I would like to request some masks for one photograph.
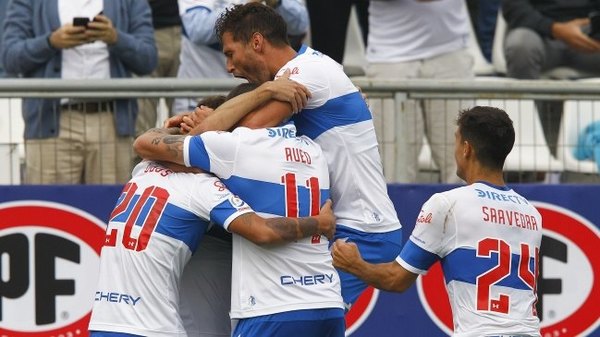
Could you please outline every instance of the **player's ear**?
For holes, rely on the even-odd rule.
[[[251,38],[251,45],[254,51],[258,52],[262,50],[263,49],[264,41],[264,37],[261,33],[257,32],[254,32]]]

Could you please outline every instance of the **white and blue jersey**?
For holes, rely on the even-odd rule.
[[[210,222],[221,224],[225,229],[237,217],[253,210],[232,194],[218,178],[208,174],[176,173],[154,162],[143,161],[135,167],[132,178],[126,185],[111,215],[107,228],[105,241],[101,252],[99,280],[89,327],[89,331],[106,331],[145,336],[187,336],[178,312],[179,294],[179,281],[184,267],[197,247]]]
[[[184,143],[185,165],[197,167],[215,174],[235,193],[248,202],[256,212],[266,217],[280,216],[297,217],[316,215],[329,195],[329,176],[326,160],[319,146],[307,137],[296,137],[296,129],[292,123],[281,127],[253,130],[243,127],[236,128],[233,132],[206,132],[199,136],[187,137]],[[340,292],[340,281],[337,273],[333,267],[326,237],[318,235],[282,245],[258,246],[234,233],[233,238],[232,297],[231,318],[238,319],[254,317],[296,310],[334,308],[343,308]]]
[[[538,272],[539,252],[542,235],[542,219],[537,209],[524,198],[511,189],[479,183],[469,185],[433,195],[422,207],[413,232],[397,260],[404,268],[414,273],[423,274],[437,261],[441,262],[453,315],[455,337],[510,335],[540,336],[539,320],[536,314],[536,284]]]
[[[276,78],[282,75],[288,68],[291,72],[290,78],[306,86],[312,94],[305,109],[293,117],[299,134],[308,136],[321,146],[329,163],[331,183],[331,197],[334,202],[334,212],[339,224],[362,232],[379,233],[397,230],[401,227],[393,205],[387,193],[387,186],[384,178],[372,116],[361,94],[344,72],[342,66],[327,56],[304,45],[298,55],[279,70]]]
[[[281,76],[288,68],[291,74],[289,78],[306,86],[312,94],[305,109],[293,117],[300,134],[308,136],[321,146],[329,164],[331,184],[331,197],[338,226],[334,238],[340,238],[357,244],[364,259],[372,263],[391,262],[399,253],[402,245],[401,226],[392,202],[388,196],[372,116],[361,94],[344,72],[342,66],[329,57],[304,45],[296,57],[281,68],[276,77]],[[363,281],[351,274],[339,271],[342,282],[342,295],[348,309],[367,286]]]

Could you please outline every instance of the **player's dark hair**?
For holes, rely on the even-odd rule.
[[[457,118],[458,131],[462,138],[470,143],[474,148],[476,157],[482,165],[493,169],[502,170],[506,158],[512,149],[515,139],[515,133],[512,120],[504,110],[498,108],[486,106],[475,106],[475,107],[461,111]]]
[[[259,85],[255,83],[242,83],[231,90],[228,95],[227,94],[226,100],[228,100],[240,95],[251,91],[257,88]]]
[[[254,33],[259,33],[272,44],[279,47],[289,45],[287,34],[287,26],[283,18],[274,10],[268,6],[258,3],[252,2],[228,8],[221,15],[216,22],[215,27],[215,31],[218,38],[222,42],[223,34],[227,32],[232,34],[234,41],[248,42]]]
[[[197,107],[199,107],[203,105],[212,109],[216,109],[227,100],[226,96],[222,95],[215,95],[213,96],[208,96],[203,98],[198,102]]]

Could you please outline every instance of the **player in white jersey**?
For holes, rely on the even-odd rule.
[[[321,146],[329,163],[331,182],[331,195],[338,224],[335,235],[357,243],[365,257],[372,262],[392,262],[401,250],[401,227],[393,205],[388,195],[371,114],[360,93],[343,71],[342,66],[321,53],[305,46],[298,53],[287,44],[285,23],[279,15],[268,7],[250,3],[237,6],[225,12],[218,21],[215,29],[223,45],[223,51],[227,59],[228,71],[253,83],[263,83],[281,75],[286,71],[291,73],[290,78],[306,86],[312,95],[305,108],[292,117],[300,134],[307,135]],[[259,112],[253,118],[253,128],[277,125],[292,116],[293,108],[284,102],[268,101],[263,97],[252,92],[238,97],[234,105],[227,102],[219,108],[217,113],[209,117],[196,127],[194,132],[228,129],[247,113],[260,107]],[[352,275],[341,272],[342,295],[348,308],[366,287],[364,282]]]
[[[316,217],[295,219],[285,218],[264,219],[260,217],[241,199],[231,193],[219,179],[206,173],[184,172],[174,172],[175,168],[144,160],[134,169],[132,178],[125,186],[110,217],[101,254],[99,281],[89,327],[92,337],[111,336],[187,336],[178,313],[179,293],[179,280],[184,267],[197,247],[210,222],[259,244],[273,244],[296,240],[327,232],[332,235],[335,223],[332,212],[326,209]]]
[[[207,132],[199,136],[183,138],[179,136],[179,142],[183,142],[183,152],[177,140],[164,132],[153,130],[136,139],[135,149],[142,157],[183,163],[212,172],[221,178],[228,188],[246,200],[256,211],[265,216],[285,215],[293,217],[313,214],[329,193],[329,176],[327,164],[320,147],[307,137],[297,137],[295,126],[290,123],[279,127],[256,129],[239,127],[230,132]],[[252,336],[344,336],[344,314],[338,274],[332,265],[328,239],[318,235],[283,246],[260,247],[234,234],[233,239],[233,261],[231,318],[239,321],[233,335]]]
[[[437,260],[441,262],[453,315],[455,337],[504,336],[540,336],[539,320],[536,314],[536,286],[538,274],[539,252],[542,235],[542,220],[540,214],[530,202],[505,185],[502,170],[506,157],[512,148],[515,135],[511,120],[503,110],[490,107],[475,107],[460,113],[458,120],[458,129],[455,134],[455,155],[458,176],[469,184],[446,192],[434,194],[423,206],[417,219],[415,228],[396,261],[382,264],[371,264],[362,259],[355,245],[338,240],[333,246],[334,266],[356,275],[375,287],[390,291],[403,291],[412,285],[419,274],[424,274]]]
[[[221,47],[214,31],[214,23],[221,14],[227,7],[257,0],[178,0],[178,5],[182,22],[183,32],[181,47],[181,64],[178,70],[177,78],[190,79],[231,78],[225,67],[225,59],[221,51]],[[309,24],[308,12],[301,0],[270,0],[265,3],[273,7],[278,13],[284,17],[291,35],[300,36],[307,32]],[[175,102],[174,111],[178,112],[191,111],[195,106],[196,99],[178,98]]]

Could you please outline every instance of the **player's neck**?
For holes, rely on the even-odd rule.
[[[269,54],[270,60],[268,63],[270,66],[269,70],[273,78],[280,69],[297,55],[297,53],[294,49],[289,46],[283,47],[273,47]]]
[[[480,166],[472,168],[466,175],[465,180],[467,184],[471,184],[480,181],[489,183],[498,186],[505,186],[505,180],[504,182],[503,172],[500,170],[495,170]]]

